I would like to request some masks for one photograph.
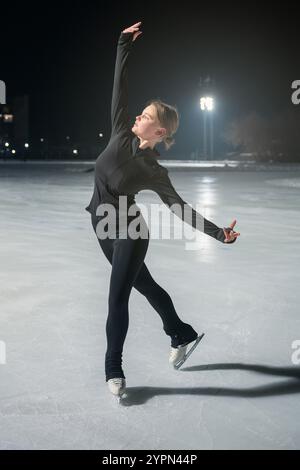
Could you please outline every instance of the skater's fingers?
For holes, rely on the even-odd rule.
[[[224,237],[225,235],[225,240],[224,240],[225,242],[228,238],[228,235],[226,231],[223,229]]]
[[[133,32],[133,30],[137,30],[138,29],[140,24],[141,24],[141,22],[137,22],[139,23],[136,23],[133,25],[129,27],[124,29],[123,32]]]
[[[140,32],[134,33],[133,40],[133,41],[141,34],[142,34],[141,30]]]
[[[226,242],[227,243],[232,241],[237,238],[240,234],[241,233],[236,233],[235,231],[235,233],[229,236],[229,238],[224,240],[224,242]]]
[[[139,26],[141,23],[142,22],[137,22],[139,23],[136,23],[127,28],[127,29],[139,27]]]
[[[138,28],[128,28],[128,29],[121,31],[124,33],[132,33],[137,34],[138,30],[139,32]]]
[[[225,242],[229,242],[235,239],[240,233],[234,231],[228,227],[229,228],[224,228],[223,230],[225,237],[224,243]]]
[[[234,230],[232,234],[229,234],[235,237],[240,235],[240,232],[236,232]]]
[[[230,228],[223,228],[223,231],[226,239],[230,238],[229,237],[229,234],[231,230]]]

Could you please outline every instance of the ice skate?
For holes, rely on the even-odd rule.
[[[194,350],[204,335],[204,333],[200,334],[202,335],[197,336],[197,338],[189,342],[186,342],[176,347],[171,347],[169,362],[174,368],[175,369],[179,369],[189,356]],[[187,348],[193,343],[194,343],[189,349]]]
[[[107,381],[108,387],[111,393],[117,398],[118,402],[120,402],[121,398],[124,393],[126,389],[126,382],[125,378],[121,378],[112,378]]]

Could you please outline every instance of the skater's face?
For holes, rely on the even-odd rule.
[[[155,105],[150,105],[145,108],[141,114],[136,117],[136,121],[131,130],[139,137],[145,140],[157,142],[161,141],[166,133],[166,129],[161,126],[158,120]]]

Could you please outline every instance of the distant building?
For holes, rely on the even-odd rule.
[[[13,129],[14,115],[13,115],[11,107],[6,104],[0,104],[0,145],[4,146],[4,142],[8,141],[8,142],[12,140],[13,138]]]
[[[0,145],[7,141],[15,146],[24,146],[24,142],[29,141],[29,99],[28,95],[13,98],[12,104],[0,104]]]
[[[27,94],[23,96],[18,96],[13,99],[14,121],[14,130],[13,128],[14,136],[13,135],[14,141],[17,146],[23,146],[24,142],[28,142],[29,138],[29,98]]]

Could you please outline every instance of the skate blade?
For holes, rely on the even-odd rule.
[[[186,353],[184,357],[178,362],[174,364],[174,369],[178,370],[187,359],[197,346],[202,338],[203,338],[204,334],[203,332],[201,335],[197,337],[192,347]]]
[[[121,404],[123,401],[125,397],[126,399],[126,390],[123,390],[119,395],[115,395],[117,403]]]
[[[123,394],[119,395],[112,395],[112,399],[118,404],[121,404],[123,400]]]

